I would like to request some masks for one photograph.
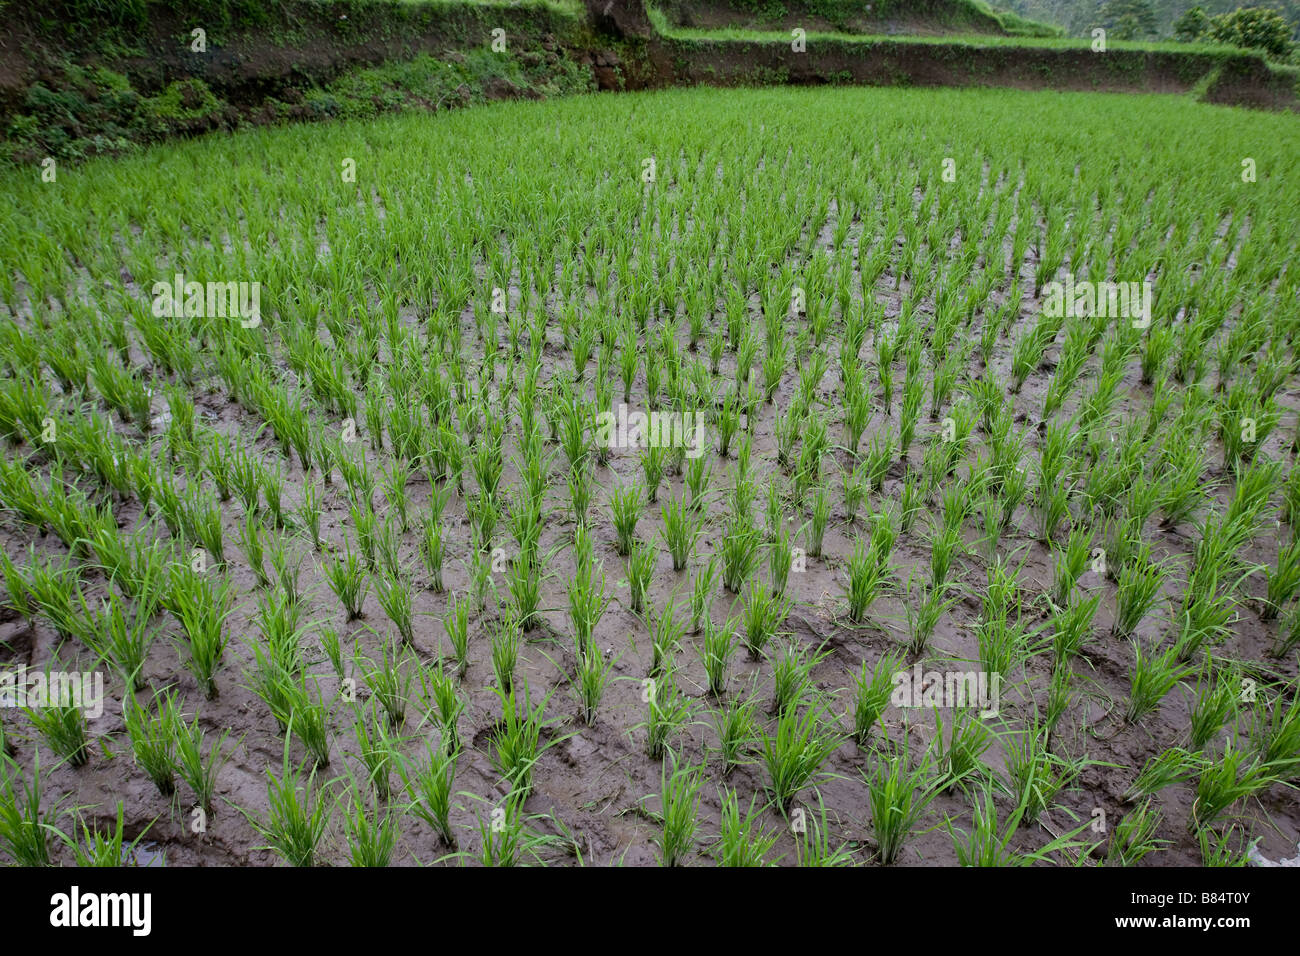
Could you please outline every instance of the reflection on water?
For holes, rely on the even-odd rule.
[[[134,847],[123,847],[123,854],[122,865],[140,867],[162,867],[166,865],[165,854],[162,848],[158,844],[151,842],[142,842]]]

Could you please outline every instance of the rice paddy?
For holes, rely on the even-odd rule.
[[[631,93],[210,136],[125,158],[0,176],[1,673],[0,764],[0,859],[19,864],[117,863],[147,845],[173,865],[1220,865],[1291,854],[1300,839],[1299,391],[1297,119],[1154,96],[832,88]],[[35,674],[103,674],[103,709],[29,697]]]

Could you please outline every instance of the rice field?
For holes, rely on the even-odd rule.
[[[318,865],[1229,865],[1293,855],[1299,839],[1300,474],[1297,119],[1156,96],[829,88],[633,93],[212,136],[119,159],[0,175],[0,433],[0,675],[0,859],[19,864]]]

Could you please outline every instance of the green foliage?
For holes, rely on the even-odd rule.
[[[1271,57],[1279,59],[1287,57],[1292,48],[1292,27],[1276,10],[1262,7],[1242,8],[1211,18],[1207,33],[1210,39],[1242,48],[1262,50]]]

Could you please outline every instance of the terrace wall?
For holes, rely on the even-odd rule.
[[[641,0],[585,0],[596,24],[624,38],[635,38],[645,48],[631,79],[636,86],[699,84],[731,85],[761,83],[950,86],[997,86],[1078,91],[1188,93],[1202,86],[1207,102],[1275,109],[1297,109],[1295,76],[1270,69],[1262,58],[1254,53],[1112,49],[1101,55],[1087,48],[1034,45],[1030,42],[985,45],[978,41],[920,42],[905,40],[809,39],[805,52],[794,53],[789,43],[663,36],[654,31]]]

